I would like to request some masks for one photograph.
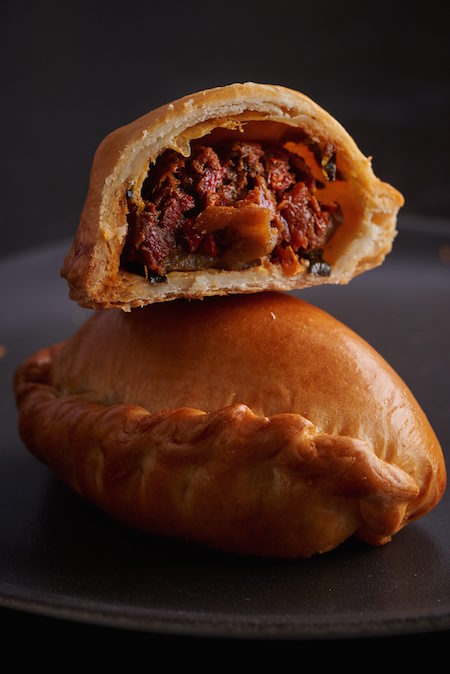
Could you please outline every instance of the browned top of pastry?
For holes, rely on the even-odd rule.
[[[290,295],[269,293],[235,298],[231,303],[221,300],[179,301],[174,305],[163,303],[126,314],[120,311],[104,312],[94,316],[57,352],[53,367],[53,382],[69,393],[91,391],[99,400],[140,405],[152,412],[187,406],[210,412],[235,403],[245,403],[257,414],[267,416],[285,412],[301,414],[325,431],[365,439],[369,437],[379,453],[385,453],[389,444],[410,446],[410,427],[416,427],[417,410],[412,395],[386,361],[351,329],[318,308]]]
[[[357,274],[381,263],[391,248],[398,210],[404,201],[400,193],[374,176],[371,165],[342,126],[318,105],[299,92],[277,86],[247,83],[225,86],[192,94],[151,112],[110,134],[99,146],[93,164],[88,194],[74,242],[61,271],[70,284],[71,296],[84,306],[129,308],[179,297],[199,298],[210,295],[253,292],[273,289],[284,290],[325,283],[346,283]],[[248,165],[237,177],[248,181],[235,192],[246,209],[236,219],[230,210],[230,185],[236,188],[236,176],[232,174],[244,150],[233,148],[233,144],[251,144],[264,154],[256,175]],[[279,160],[280,152],[304,160],[309,170],[301,171],[291,158],[282,179],[273,179],[273,157]],[[167,152],[172,153],[171,182],[158,186],[154,179],[146,180],[159,161],[167,161]],[[317,245],[327,264],[327,274],[313,272],[307,253]],[[203,168],[184,167],[183,161],[191,156],[193,147],[202,156]],[[206,177],[208,189],[193,187],[188,180],[200,181]],[[135,273],[126,262],[138,261],[144,272]],[[339,213],[339,228],[334,227],[332,214]],[[207,217],[202,216],[201,208],[209,210]],[[212,165],[217,167],[211,181]]]

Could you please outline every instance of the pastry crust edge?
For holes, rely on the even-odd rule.
[[[67,485],[116,519],[143,531],[190,541],[235,553],[287,558],[307,557],[331,550],[353,535],[373,545],[382,545],[410,521],[428,512],[436,503],[428,503],[416,514],[412,506],[419,493],[419,486],[404,470],[379,458],[366,441],[318,432],[310,421],[298,414],[278,414],[271,417],[256,416],[246,405],[236,404],[214,412],[180,408],[153,414],[140,406],[119,404],[109,405],[88,392],[65,396],[50,383],[52,355],[58,345],[37,352],[16,371],[14,386],[19,413],[19,428],[22,439],[34,455],[49,466]]]
[[[95,154],[87,197],[74,241],[61,270],[70,287],[70,297],[83,306],[91,308],[105,308],[118,307],[124,310],[181,297],[197,299],[207,296],[275,290],[290,290],[324,283],[345,284],[358,274],[381,264],[391,249],[396,232],[397,211],[403,204],[403,197],[398,191],[374,176],[370,159],[363,155],[352,138],[330,114],[301,93],[281,86],[247,82],[197,92],[165,105],[114,131],[103,140]],[[172,272],[167,275],[168,283],[151,285],[147,280],[119,269],[119,258],[127,232],[124,185],[131,175],[141,175],[149,160],[154,161],[164,149],[170,147],[188,156],[192,129],[198,129],[192,137],[196,137],[218,126],[232,124],[234,118],[249,111],[258,119],[281,122],[289,126],[304,128],[312,140],[333,142],[345,167],[346,176],[358,184],[363,212],[352,241],[333,267],[331,276],[325,279],[302,272],[288,278],[276,266],[269,263],[249,270],[223,271]]]

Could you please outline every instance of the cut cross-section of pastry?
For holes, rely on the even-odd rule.
[[[343,127],[319,106],[300,93],[280,86],[244,83],[203,91],[170,103],[111,133],[99,146],[94,159],[88,194],[74,242],[61,271],[70,284],[71,297],[84,306],[125,309],[180,297],[199,298],[210,295],[293,289],[324,283],[346,283],[357,274],[380,264],[391,248],[396,229],[396,217],[404,199],[397,190],[375,177],[369,162]]]
[[[441,498],[447,478],[440,445],[427,419],[407,387],[383,359],[356,334],[324,312],[288,294],[262,293],[252,296],[208,298],[201,302],[180,301],[157,304],[127,313],[117,310],[97,311],[71,339],[32,356],[16,373],[15,389],[20,416],[20,432],[28,448],[79,493],[116,518],[148,532],[180,538],[239,553],[295,558],[333,549],[353,534],[373,545],[385,544],[401,528],[431,510]]]

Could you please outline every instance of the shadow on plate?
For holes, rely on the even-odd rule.
[[[145,609],[145,607],[208,612],[217,615],[232,614],[243,619],[256,615],[263,620],[288,620],[295,616],[304,620],[324,619],[377,620],[380,616],[405,619],[416,614],[418,608],[438,606],[441,599],[435,598],[440,576],[446,573],[442,552],[420,524],[414,523],[396,535],[388,545],[375,549],[352,538],[332,552],[305,560],[256,559],[212,550],[196,545],[144,534],[118,523],[73,493],[55,478],[49,477],[42,512],[42,528],[39,538],[39,563],[46,568],[54,591],[76,591],[77,596]]]

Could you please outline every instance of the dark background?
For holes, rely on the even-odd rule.
[[[450,214],[450,88],[449,29],[444,2],[409,3],[399,2],[289,2],[282,0],[251,2],[124,2],[110,1],[1,2],[2,34],[0,44],[3,75],[1,115],[2,129],[1,255],[73,236],[87,190],[91,162],[97,145],[108,132],[155,107],[196,90],[242,80],[280,84],[302,91],[330,112],[350,133],[365,154],[372,156],[375,173],[401,190],[406,200],[403,212],[448,218]],[[112,639],[119,645],[119,631],[70,624],[2,610],[0,615],[9,625],[11,634],[55,634],[59,640]],[[147,635],[123,635],[122,643],[141,644]],[[173,639],[160,637],[163,647],[173,647]],[[421,647],[425,644],[418,636],[408,641]],[[186,639],[177,642],[185,647]]]
[[[401,190],[406,198],[404,212],[443,216],[450,215],[450,70],[448,24],[444,13],[445,3],[292,1],[252,2],[145,2],[141,1],[47,2],[1,2],[4,33],[1,43],[5,80],[3,87],[2,194],[2,253],[69,237],[74,233],[86,193],[91,162],[97,145],[107,133],[159,105],[197,90],[240,80],[282,84],[304,92],[335,116],[355,139],[364,153],[372,156],[375,173]]]

